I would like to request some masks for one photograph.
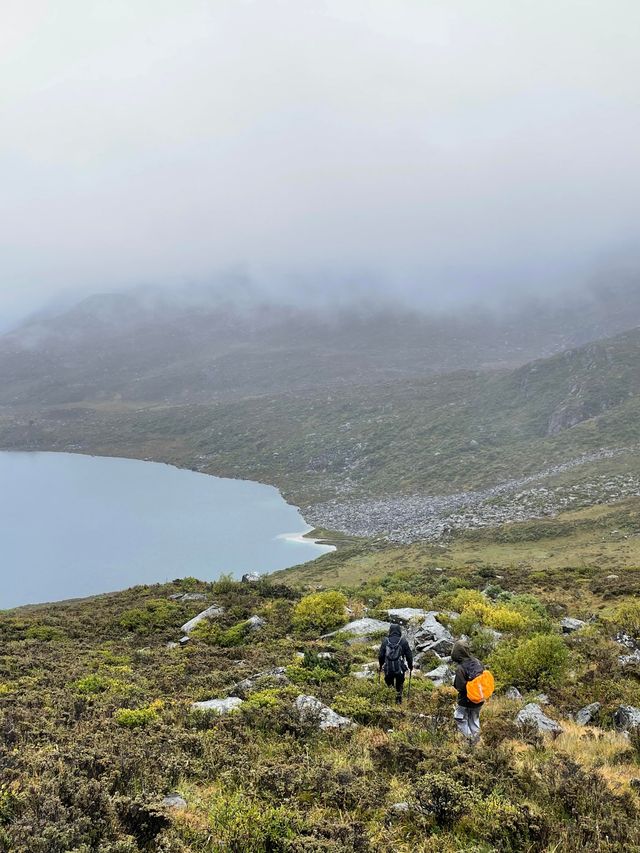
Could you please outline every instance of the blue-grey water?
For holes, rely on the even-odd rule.
[[[238,577],[249,571],[268,572],[308,561],[328,551],[328,547],[298,537],[310,529],[296,508],[286,503],[276,488],[258,483],[213,477],[151,462],[60,453],[0,452],[0,608],[79,597],[187,576],[211,580],[226,572]]]

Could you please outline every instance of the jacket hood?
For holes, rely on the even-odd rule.
[[[463,640],[459,640],[455,642],[451,655],[452,660],[459,664],[466,660],[470,659],[472,657],[468,642]]]
[[[396,624],[392,624],[389,629],[389,636],[401,636],[402,634],[402,630],[400,625]]]

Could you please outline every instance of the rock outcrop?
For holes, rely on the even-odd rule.
[[[622,705],[614,712],[613,717],[616,727],[623,731],[628,731],[632,729],[636,729],[640,727],[640,708],[628,705]]]
[[[596,721],[599,715],[601,708],[601,703],[595,702],[584,707],[577,712],[575,716],[575,721],[578,725],[585,726]]]
[[[316,721],[320,730],[352,728],[355,724],[351,720],[338,714],[315,697],[308,695],[301,695],[296,698],[295,706],[302,721]]]
[[[572,633],[586,626],[586,622],[578,619],[569,617],[564,617],[561,621],[560,625],[563,633]]]
[[[444,663],[429,672],[425,673],[425,677],[431,680],[436,688],[445,685],[450,685],[453,683],[454,673],[453,669],[448,664]]]
[[[191,708],[194,710],[212,712],[222,715],[230,713],[238,708],[243,704],[243,700],[237,697],[231,696],[224,699],[214,699],[197,702],[192,703]]]
[[[332,637],[339,633],[349,633],[359,637],[369,637],[384,631],[385,633],[389,630],[391,623],[367,617],[365,617],[349,623],[337,630],[323,636],[326,637]]]
[[[540,706],[535,703],[529,703],[516,715],[516,722],[518,726],[523,727],[529,725],[533,726],[538,732],[545,733],[559,734],[564,730],[556,721],[545,715]]]
[[[203,621],[213,619],[223,615],[224,609],[218,605],[214,604],[194,617],[183,625],[181,629],[183,633],[188,635],[195,627]]]

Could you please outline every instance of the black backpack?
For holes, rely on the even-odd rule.
[[[387,639],[385,654],[385,660],[384,669],[386,673],[390,673],[397,674],[403,671],[402,662],[403,655],[402,650],[402,637],[396,635]]]

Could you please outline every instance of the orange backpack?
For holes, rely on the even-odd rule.
[[[482,673],[475,678],[467,682],[466,687],[467,698],[472,702],[478,704],[483,702],[490,698],[494,691],[495,685],[494,678],[491,672],[485,669]]]

